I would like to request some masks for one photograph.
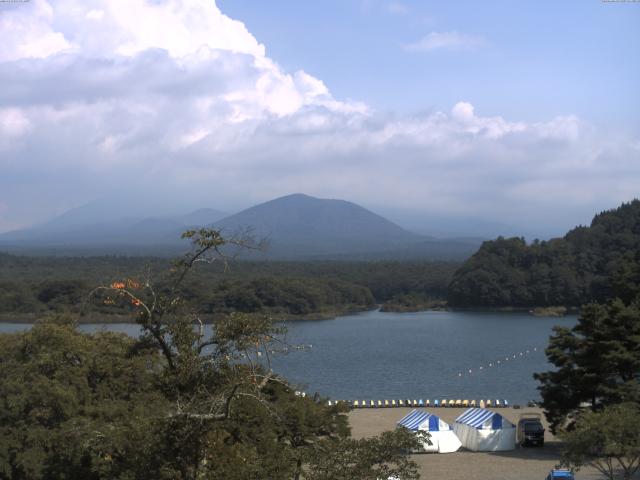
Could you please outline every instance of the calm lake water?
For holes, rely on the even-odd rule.
[[[310,393],[317,392],[335,399],[389,399],[394,398],[453,399],[508,399],[512,404],[540,398],[532,374],[549,369],[544,352],[554,325],[573,326],[577,317],[553,318],[535,318],[524,313],[446,312],[392,313],[368,312],[329,320],[294,322],[287,323],[289,342],[313,347],[275,358],[274,369],[293,382],[307,382],[300,387]],[[132,324],[82,325],[81,330],[90,332],[105,328],[134,335],[139,332],[139,326]],[[30,327],[23,324],[0,324],[0,332],[18,331]]]

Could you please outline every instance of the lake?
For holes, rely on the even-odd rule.
[[[274,361],[274,369],[293,382],[306,382],[300,387],[310,393],[317,392],[334,399],[384,399],[415,398],[432,399],[507,399],[512,403],[523,403],[539,397],[532,374],[549,369],[544,352],[554,325],[573,326],[577,317],[553,318],[533,317],[525,313],[455,312],[386,313],[373,311],[329,320],[288,322],[288,341],[293,344],[312,345],[306,349],[278,357]],[[83,331],[92,332],[103,328],[135,335],[140,331],[136,324],[80,325]],[[29,328],[29,324],[0,324],[0,332],[10,332]]]

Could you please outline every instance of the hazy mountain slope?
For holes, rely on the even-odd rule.
[[[186,228],[204,225],[210,225],[224,216],[222,212],[212,209],[201,209],[185,214],[145,217],[129,217],[113,218],[113,211],[104,217],[105,210],[102,204],[91,204],[71,210],[41,225],[32,228],[0,234],[0,245],[25,248],[68,247],[88,248],[157,245],[180,247],[180,235]]]
[[[179,239],[185,228],[211,225],[222,230],[228,236],[251,228],[255,237],[268,239],[269,247],[266,252],[243,253],[243,258],[307,260],[348,259],[364,260],[391,259],[399,260],[428,259],[460,260],[469,257],[481,242],[476,239],[435,239],[410,232],[381,216],[351,202],[342,200],[320,199],[301,194],[293,194],[257,205],[222,219],[222,213],[212,209],[202,209],[183,215],[149,215],[145,217],[113,218],[114,213],[102,203],[96,203],[75,209],[37,227],[0,235],[0,249],[14,252],[74,255],[81,254],[122,253],[132,255],[176,255],[187,248],[186,242]]]
[[[319,255],[328,254],[353,253],[401,248],[420,241],[424,238],[405,230],[384,218],[368,210],[353,203],[341,200],[320,199],[301,194],[293,194],[257,205],[217,222],[215,226],[229,234],[251,227],[257,237],[268,237],[270,244],[270,255],[275,256]]]
[[[184,215],[171,217],[177,221],[180,221],[182,225],[195,227],[198,226],[210,225],[226,216],[226,214],[218,210],[207,208],[202,208]]]

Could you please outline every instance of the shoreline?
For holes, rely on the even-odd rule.
[[[304,315],[263,313],[252,313],[248,315],[261,315],[270,316],[277,323],[284,323],[304,321],[334,320],[338,317],[357,315],[364,313],[376,311],[389,314],[393,313],[402,314],[428,312],[455,312],[488,313],[527,313],[533,318],[541,317],[548,318],[561,318],[571,315],[579,314],[579,308],[573,307],[564,309],[561,313],[557,311],[558,307],[449,307],[440,305],[429,308],[415,308],[408,307],[401,309],[386,309],[384,304],[377,304],[372,307],[356,306],[342,310],[309,313]],[[109,314],[89,313],[76,318],[78,324],[117,324],[136,323],[133,314]],[[66,314],[69,312],[46,312],[41,314],[31,313],[0,313],[0,324],[33,324],[49,316]],[[214,323],[217,315],[210,314],[201,316],[205,325]],[[69,313],[73,318],[79,314]]]
[[[34,324],[49,317],[57,315],[69,315],[80,324],[132,324],[137,323],[135,320],[135,314],[110,314],[90,313],[80,316],[76,313],[66,312],[53,312],[35,313],[4,313],[0,314],[0,324]],[[366,308],[362,306],[340,310],[321,312],[317,312],[301,315],[270,313],[251,313],[248,315],[262,315],[271,317],[274,323],[308,321],[331,320],[341,317],[355,315],[379,310],[380,306],[375,304],[375,306]],[[216,319],[224,315],[207,314],[209,315],[201,315],[204,324],[213,324]]]

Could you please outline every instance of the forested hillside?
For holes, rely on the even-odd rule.
[[[329,317],[342,313],[373,308],[376,303],[386,304],[386,309],[416,309],[445,298],[447,286],[459,264],[443,262],[258,262],[233,261],[226,272],[222,264],[198,265],[184,286],[186,298],[204,314],[239,312],[270,314],[277,318],[295,318],[313,316]],[[161,258],[105,256],[101,257],[31,257],[0,254],[0,320],[34,319],[48,313],[64,311],[85,311],[85,320],[108,320],[110,314],[127,314],[125,307],[85,302],[90,291],[98,285],[105,285],[128,278],[140,281],[150,278],[156,285],[161,286],[164,278],[158,273],[169,268],[169,261]]]
[[[578,306],[591,301],[602,301],[616,295],[624,295],[623,286],[640,264],[640,201],[636,199],[617,208],[596,215],[589,226],[580,226],[567,233],[564,237],[547,241],[536,241],[528,245],[522,238],[500,238],[485,243],[455,274],[449,288],[448,299],[451,306],[506,307],[558,306]]]

